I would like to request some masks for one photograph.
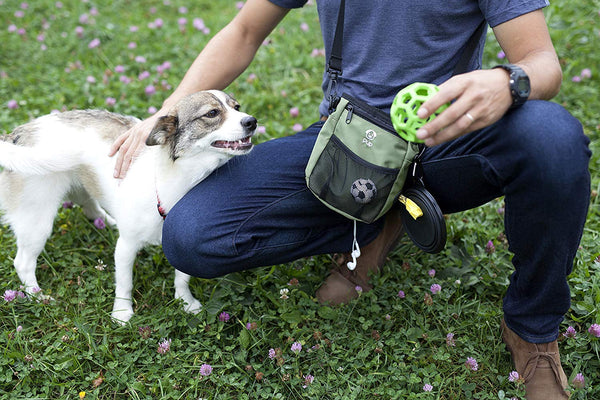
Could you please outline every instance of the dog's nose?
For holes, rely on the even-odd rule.
[[[257,119],[251,116],[247,116],[249,117],[246,117],[241,120],[241,124],[245,130],[251,131],[255,130],[257,126]]]

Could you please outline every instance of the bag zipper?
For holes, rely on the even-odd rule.
[[[351,123],[353,115],[355,114],[370,122],[375,124],[398,136],[399,136],[392,125],[390,117],[385,112],[362,101],[356,99],[348,95],[344,94],[342,97],[348,99],[348,102],[345,108],[348,112],[346,119],[347,124]]]
[[[356,163],[363,166],[387,175],[396,175],[399,173],[400,167],[396,168],[387,167],[375,164],[368,161],[360,157],[347,146],[343,142],[339,137],[333,134],[329,140],[346,156],[352,160]]]
[[[348,103],[345,108],[348,112],[346,119],[346,124],[350,124],[352,119],[353,113],[354,108],[352,104]]]

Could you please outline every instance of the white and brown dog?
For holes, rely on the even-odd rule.
[[[239,104],[231,97],[220,91],[203,91],[185,97],[165,116],[160,118],[146,141],[147,147],[135,161],[122,181],[113,178],[114,160],[106,156],[114,139],[140,121],[135,118],[98,110],[74,111],[43,116],[17,128],[9,135],[0,136],[0,165],[5,169],[0,174],[0,205],[4,214],[4,219],[11,227],[16,237],[17,251],[14,263],[18,276],[28,292],[37,291],[38,285],[35,273],[37,259],[51,233],[57,209],[64,199],[77,202],[89,219],[103,218],[120,231],[115,251],[115,299],[112,318],[125,323],[133,314],[132,302],[133,276],[132,271],[136,253],[146,244],[160,244],[164,216],[186,192],[233,156],[247,153],[252,149],[251,137],[256,130],[256,118],[239,111]],[[191,295],[188,285],[190,276],[175,271],[175,297],[184,301],[186,311],[195,312],[200,311],[201,303]]]

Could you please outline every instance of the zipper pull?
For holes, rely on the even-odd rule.
[[[347,124],[350,124],[352,119],[353,113],[353,106],[350,104],[349,104],[345,107],[347,111],[348,109],[348,113],[345,121],[346,121]]]

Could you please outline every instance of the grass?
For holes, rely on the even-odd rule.
[[[519,395],[519,387],[507,379],[513,367],[499,337],[502,297],[512,268],[502,225],[502,198],[482,207],[448,217],[448,246],[438,256],[421,253],[405,238],[391,255],[383,274],[375,278],[375,290],[362,294],[360,300],[340,308],[320,307],[313,294],[327,272],[331,259],[325,255],[209,280],[192,279],[192,290],[205,306],[200,315],[187,315],[173,298],[172,269],[157,246],[139,253],[134,278],[136,315],[123,327],[109,320],[113,300],[112,251],[118,232],[90,225],[77,207],[60,209],[54,232],[39,260],[38,280],[55,301],[37,302],[24,298],[0,302],[0,398],[73,399],[85,393],[85,398],[238,399],[501,399]],[[15,126],[56,109],[101,108],[144,117],[170,93],[200,49],[237,11],[235,1],[152,1],[96,3],[91,1],[36,1],[23,8],[20,0],[0,0],[0,133],[9,133]],[[575,398],[600,399],[600,340],[587,332],[592,323],[600,323],[600,212],[597,194],[600,184],[599,144],[600,2],[556,0],[545,12],[565,73],[562,91],[556,99],[582,121],[594,154],[590,165],[593,179],[589,217],[570,281],[573,303],[560,330],[573,326],[578,334],[573,338],[561,337],[561,357],[570,380],[579,372],[585,377],[586,387],[575,392]],[[259,141],[291,133],[295,124],[306,126],[316,120],[324,58],[316,51],[322,47],[315,5],[290,13],[261,49],[251,67],[229,88],[264,128]],[[18,290],[20,284],[12,265],[16,243],[6,226],[0,227],[0,291]],[[498,45],[491,39],[486,48],[485,66],[497,64]],[[465,367],[468,356],[478,361],[477,372]],[[432,296],[430,285],[439,284],[443,290]],[[291,107],[299,107],[299,116],[290,116]],[[281,298],[281,289],[288,289],[287,299]],[[427,383],[434,388],[429,393],[422,389]],[[203,33],[200,21],[211,31]],[[449,344],[447,334],[455,334]]]

